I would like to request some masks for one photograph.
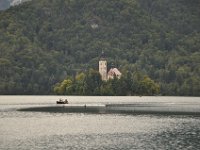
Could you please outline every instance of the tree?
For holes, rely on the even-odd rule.
[[[78,95],[84,95],[85,93],[85,86],[86,82],[85,84],[86,74],[84,74],[83,72],[79,74],[75,77],[75,84],[74,82],[75,86],[75,93]]]
[[[140,93],[138,94],[145,95],[154,95],[159,93],[160,88],[158,84],[157,84],[147,76],[146,75],[142,81],[140,81]]]
[[[72,94],[72,89],[73,91],[72,85],[72,81],[69,79],[64,80],[63,82],[59,83],[56,84],[54,88],[54,92],[57,94],[61,95],[66,94],[68,95]]]
[[[102,83],[101,76],[98,71],[96,71],[92,69],[90,69],[87,74],[86,76],[85,85],[84,84],[85,88],[85,92],[87,92],[84,94],[89,95],[100,95],[100,88]]]

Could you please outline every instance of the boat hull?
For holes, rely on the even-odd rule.
[[[57,104],[68,104],[68,102],[64,101],[56,101]]]

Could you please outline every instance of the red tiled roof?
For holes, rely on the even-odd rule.
[[[121,76],[121,72],[116,68],[111,68],[108,73],[108,76],[112,76],[116,75],[117,76]]]

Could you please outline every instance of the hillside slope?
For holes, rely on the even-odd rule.
[[[99,56],[102,50],[107,54],[108,64],[114,63],[123,72],[129,71],[134,72],[139,71],[150,76],[150,77],[161,84],[161,94],[166,95],[200,95],[200,10],[200,2],[197,0],[177,0],[173,1],[167,0],[77,0],[35,0],[12,8],[0,13],[0,94],[52,94],[52,88],[56,82],[62,81],[68,75],[72,75],[78,72],[92,67],[97,69]]]

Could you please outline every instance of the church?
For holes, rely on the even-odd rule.
[[[107,62],[105,57],[104,52],[102,52],[99,62],[99,72],[103,81],[108,81],[106,80],[112,79],[116,76],[119,80],[120,79],[122,74],[121,73],[118,69],[112,66],[110,70],[107,72]]]

